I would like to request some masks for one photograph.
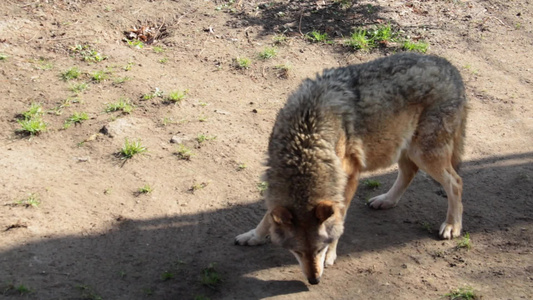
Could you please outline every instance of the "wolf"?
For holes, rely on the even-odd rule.
[[[462,152],[468,106],[463,81],[458,70],[444,58],[429,55],[402,53],[355,65],[326,70],[314,79],[306,79],[290,97],[278,114],[270,136],[264,180],[268,183],[265,199],[267,211],[257,227],[236,237],[234,242],[239,245],[261,245],[269,239],[293,253],[309,283],[318,285],[325,266],[332,265],[336,259],[337,243],[343,232],[346,214],[357,187],[361,173],[387,167],[397,162],[399,171],[396,180],[388,192],[368,200],[368,205],[375,209],[388,209],[396,205],[419,169],[428,174],[443,187],[447,195],[448,207],[446,218],[440,227],[439,234],[444,240],[460,236],[462,225],[462,179],[457,172]]]

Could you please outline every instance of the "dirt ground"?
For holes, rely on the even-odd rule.
[[[471,288],[478,299],[531,299],[533,292],[533,4],[530,0],[452,1],[327,1],[116,0],[3,0],[0,11],[0,299],[447,299],[449,293],[460,288]],[[364,176],[381,183],[376,189],[362,183],[347,217],[345,235],[340,239],[337,263],[326,270],[319,286],[308,285],[291,253],[270,244],[259,247],[237,247],[233,237],[254,227],[264,212],[260,189],[266,146],[276,112],[300,82],[325,68],[355,64],[403,50],[393,41],[366,52],[347,47],[344,42],[356,28],[373,28],[387,23],[405,39],[430,43],[427,53],[446,57],[463,73],[471,108],[467,128],[467,141],[461,175],[464,180],[464,231],[470,235],[470,249],[461,246],[462,239],[441,242],[436,233],[445,216],[447,203],[442,189],[420,172],[396,209],[375,212],[364,205],[367,198],[386,192],[395,178],[395,168]],[[22,134],[20,122],[32,103],[39,104],[47,130],[34,136]],[[126,160],[118,154],[127,139],[140,142],[148,151]],[[132,112],[106,112],[107,106],[122,99],[133,104]],[[303,37],[312,30],[329,33],[330,43],[313,43]],[[87,114],[88,119],[65,128],[65,123],[75,112]],[[186,98],[176,104],[167,100],[172,91],[186,91]],[[82,72],[77,79],[64,80],[61,75],[74,66]],[[267,47],[275,47],[277,53],[274,58],[260,59],[258,54]],[[237,59],[250,58],[249,68],[237,68]],[[92,78],[98,70],[105,77],[99,81]],[[126,37],[146,39],[142,45]],[[146,184],[152,192],[138,192]]]

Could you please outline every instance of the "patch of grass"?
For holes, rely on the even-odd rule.
[[[157,87],[156,87],[154,91],[143,95],[141,99],[144,100],[150,100],[157,97],[162,97],[164,93],[164,92]]]
[[[162,58],[157,61],[162,64],[164,64],[168,62],[168,58],[166,57]]]
[[[23,206],[27,208],[31,207],[36,208],[41,204],[41,202],[38,197],[38,195],[34,193],[30,193],[27,198],[20,200],[15,203],[17,205]]]
[[[457,244],[457,249],[459,249],[463,248],[469,250],[471,249],[472,245],[472,244],[469,233],[467,232],[466,231],[464,235],[461,239]]]
[[[194,192],[202,189],[208,186],[209,183],[207,182],[202,182],[198,183],[194,183],[189,189],[190,192],[194,193]]]
[[[107,79],[108,77],[108,76],[107,72],[103,70],[98,70],[100,71],[96,71],[92,73],[91,74],[91,78],[94,82],[99,83]]]
[[[284,45],[288,43],[289,42],[289,38],[284,34],[276,34],[272,39],[273,43],[276,45]]]
[[[87,285],[76,285],[76,287],[81,293],[81,297],[82,299],[91,300],[103,300],[103,298],[95,292],[94,292],[92,288]]]
[[[14,289],[21,295],[28,294],[32,292],[29,288],[22,284],[21,284]]]
[[[125,83],[127,81],[131,80],[131,78],[127,76],[123,76],[125,77],[118,77],[113,80],[113,84],[117,85]]]
[[[383,43],[387,43],[393,41],[395,35],[392,28],[390,24],[386,25],[377,26],[376,28],[375,28],[368,30],[368,34],[370,38],[374,43],[374,44]]]
[[[243,57],[239,57],[235,59],[235,64],[236,68],[241,69],[248,69],[251,65],[251,61],[249,58]]]
[[[174,154],[179,158],[185,160],[190,160],[193,155],[194,157],[194,155],[191,149],[186,146],[182,144],[178,144],[176,150]]]
[[[33,64],[34,62],[34,67],[35,69],[44,70],[49,70],[53,68],[53,64],[46,59],[42,57],[41,57],[37,60],[32,60]]]
[[[247,165],[244,163],[239,163],[237,167],[237,170],[240,171],[241,171],[247,168]]]
[[[162,53],[166,50],[163,47],[159,46],[154,46],[152,49],[154,53]]]
[[[182,101],[182,100],[186,98],[188,91],[189,90],[182,90],[184,91],[177,90],[175,91],[171,91],[165,99],[166,101],[174,103],[178,103]]]
[[[207,122],[208,118],[205,116],[200,116],[198,119],[199,122]]]
[[[363,183],[367,188],[372,189],[376,189],[380,187],[381,185],[381,183],[379,181],[370,179],[366,179],[368,180],[364,180]]]
[[[77,67],[73,67],[61,73],[61,78],[65,81],[67,81],[79,78],[79,77],[81,74],[81,72],[79,68]]]
[[[130,62],[125,66],[122,68],[126,71],[130,71],[135,64],[136,63]]]
[[[260,193],[260,195],[262,195],[267,191],[268,187],[268,183],[266,181],[262,181],[257,184],[257,187]]]
[[[32,103],[29,109],[21,114],[24,118],[25,119],[31,119],[35,117],[41,116],[43,113],[42,109],[42,105],[39,103]]]
[[[409,51],[424,53],[426,53],[428,49],[428,43],[421,41],[420,42],[404,41],[402,47],[404,50]]]
[[[315,30],[311,32],[306,34],[305,37],[308,40],[315,43],[332,43],[329,41],[329,37],[327,33],[321,33],[318,31]]]
[[[202,272],[201,277],[201,281],[202,285],[204,285],[213,289],[216,289],[218,285],[222,282],[222,278],[215,268],[216,264],[214,263],[210,263],[207,268],[203,269]]]
[[[196,139],[199,144],[204,143],[204,142],[216,139],[216,136],[210,136],[203,134],[199,134]]]
[[[346,45],[347,45],[357,50],[359,50],[368,51],[373,45],[372,41],[367,37],[367,31],[365,30],[360,29],[352,33],[349,40],[346,41]]]
[[[142,41],[138,40],[128,40],[126,41],[129,46],[136,49],[140,49],[144,48],[144,43]]]
[[[259,53],[259,57],[264,60],[270,59],[275,57],[277,54],[277,49],[272,47],[266,47]]]
[[[433,229],[431,228],[433,228],[432,224],[431,224],[428,222],[424,221],[420,223],[421,227],[426,231],[431,234],[432,232],[433,234]]]
[[[46,123],[43,120],[41,116],[37,116],[30,119],[18,120],[16,121],[20,124],[21,128],[17,130],[18,132],[31,135],[32,136],[37,135],[45,131],[46,131],[47,127]]]
[[[65,121],[64,126],[65,129],[69,128],[72,124],[81,124],[83,121],[88,120],[89,117],[88,117],[87,113],[83,112],[75,112]]]
[[[166,271],[162,273],[161,278],[163,281],[167,281],[173,279],[175,277],[174,273],[173,273],[169,271]]]
[[[143,194],[147,194],[152,192],[153,190],[153,189],[149,184],[145,184],[144,186],[138,189],[138,193]]]
[[[126,138],[124,144],[119,153],[121,155],[122,159],[130,159],[134,157],[136,155],[141,154],[147,152],[147,148],[140,143],[142,142],[138,139],[137,141],[131,142]]]
[[[90,62],[100,62],[106,59],[108,57],[93,49],[88,45],[83,45],[79,44],[72,47],[71,46],[71,50],[74,54],[75,53],[81,57],[83,61]]]
[[[467,287],[462,287],[452,291],[444,295],[450,300],[472,300],[480,298],[476,295],[476,294],[472,287],[466,286]]]
[[[8,57],[9,56],[3,53],[0,53],[0,61],[6,61]]]
[[[108,103],[106,107],[105,112],[109,113],[110,112],[121,111],[128,114],[132,112],[133,110],[133,106],[128,99],[122,98],[118,101],[113,103]]]
[[[86,83],[76,83],[74,84],[70,84],[69,86],[69,90],[77,94],[78,94],[88,89],[88,84]]]

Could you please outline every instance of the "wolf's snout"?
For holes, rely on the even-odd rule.
[[[320,277],[316,278],[308,278],[308,282],[312,285],[315,285],[319,283],[320,281]]]

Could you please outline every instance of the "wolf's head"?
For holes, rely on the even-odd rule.
[[[339,204],[334,202],[325,200],[320,202],[315,206],[309,209],[304,210],[278,206],[271,210],[272,225],[270,235],[273,242],[289,250],[297,259],[304,274],[307,278],[310,284],[318,284],[323,271],[326,257],[330,244],[338,239],[341,235],[343,231],[343,217],[340,210]]]

